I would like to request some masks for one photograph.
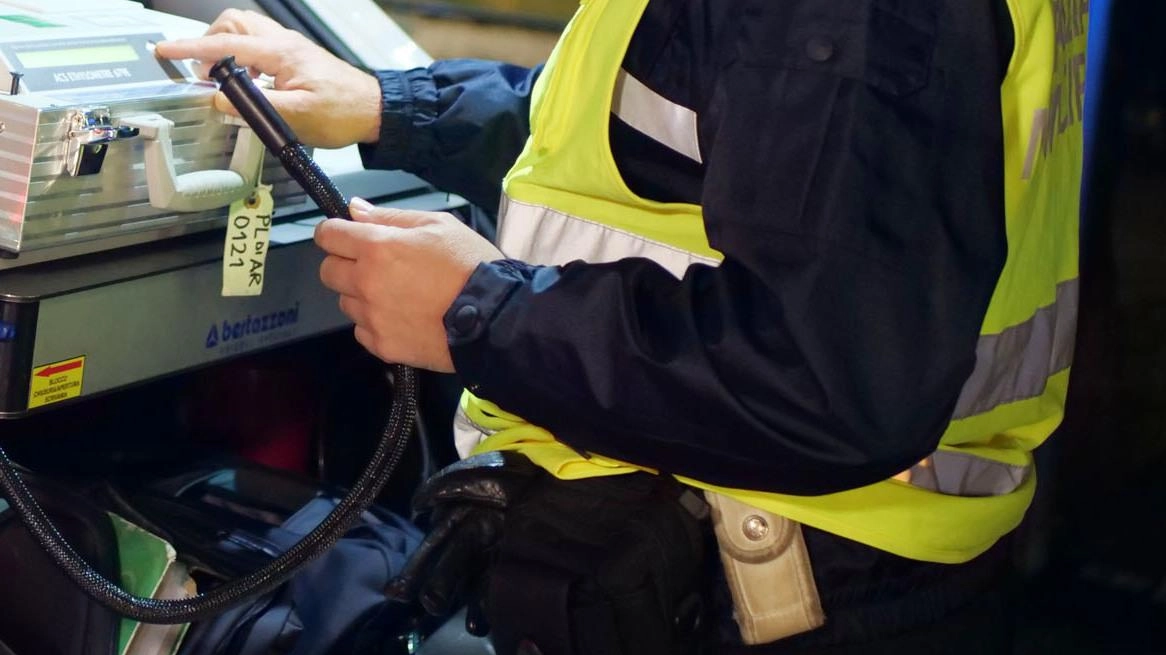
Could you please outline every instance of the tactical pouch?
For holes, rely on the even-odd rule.
[[[705,497],[711,507],[712,519],[728,588],[733,599],[734,614],[743,643],[752,645],[767,643],[814,629],[824,624],[825,618],[800,524],[786,518],[754,508],[727,496],[707,491]]]
[[[701,522],[708,510],[698,496],[668,478],[639,473],[565,482],[548,476],[508,511],[496,562],[490,577],[486,612],[491,624],[491,635],[498,654],[585,655],[678,655],[699,653],[703,610],[700,591],[703,553]]]

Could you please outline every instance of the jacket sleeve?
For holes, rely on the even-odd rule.
[[[725,255],[721,267],[693,265],[681,280],[643,259],[545,268],[508,260],[480,266],[445,316],[455,367],[469,389],[555,434],[572,447],[717,484],[795,494],[825,494],[876,482],[904,470],[935,449],[974,361],[979,328],[1006,256],[999,54],[991,20],[971,21],[972,3],[951,2],[950,21],[921,52],[916,34],[895,35],[886,48],[904,47],[913,56],[898,73],[884,60],[865,68],[828,55],[819,41],[805,63],[749,51],[803,37],[755,20],[756,43],[737,44],[738,58],[719,71],[698,126],[706,167],[701,201],[709,242]],[[804,38],[821,35],[816,24]]]
[[[382,91],[382,118],[379,141],[374,144],[362,144],[360,150],[365,168],[401,169],[417,175],[440,189],[461,195],[474,204],[492,213],[499,204],[501,180],[521,150],[529,133],[529,96],[542,66],[526,68],[490,61],[456,59],[435,62],[430,67],[403,71],[389,70],[376,72]]]

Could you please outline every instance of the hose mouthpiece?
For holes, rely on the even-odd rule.
[[[210,71],[210,76],[219,83],[220,88],[264,145],[279,158],[285,169],[300,185],[308,195],[327,216],[350,219],[350,211],[346,199],[336,186],[311,158],[294,133],[260,89],[256,85],[245,68],[237,65],[233,56],[227,56],[215,64]]]
[[[274,153],[278,153],[291,144],[298,142],[291,129],[252,80],[246,68],[237,65],[233,56],[227,56],[215,64],[210,70],[210,76],[219,84],[220,88],[266,147]]]

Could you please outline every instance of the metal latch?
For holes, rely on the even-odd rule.
[[[139,130],[133,127],[113,125],[108,107],[99,106],[73,110],[69,116],[69,126],[65,164],[66,171],[73,176],[93,175],[100,172],[108,149],[108,144],[114,141],[138,136]]]

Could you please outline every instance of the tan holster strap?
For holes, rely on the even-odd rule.
[[[780,516],[754,508],[724,495],[706,491],[705,496],[711,508],[713,522],[728,586],[734,602],[734,613],[743,642],[750,645],[766,643],[807,631],[822,625],[825,620],[800,524]]]

